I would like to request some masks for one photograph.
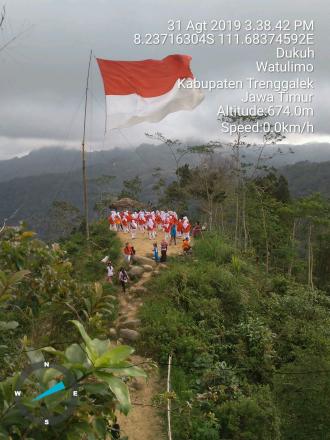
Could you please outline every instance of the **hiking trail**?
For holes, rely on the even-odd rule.
[[[126,294],[121,293],[118,295],[119,307],[118,317],[111,332],[119,338],[119,342],[134,346],[134,342],[140,337],[138,332],[140,324],[138,317],[138,312],[143,303],[143,296],[148,292],[144,285],[151,277],[158,274],[164,264],[156,264],[152,257],[152,245],[155,240],[149,240],[146,234],[137,234],[137,239],[131,240],[130,235],[119,232],[118,235],[124,247],[126,241],[132,243],[136,251],[135,262],[127,273],[132,276],[139,276],[138,281],[134,283],[130,282]],[[153,399],[157,394],[165,390],[165,383],[161,384],[158,371],[151,367],[149,363],[150,360],[136,354],[131,357],[131,361],[145,370],[148,375],[147,381],[138,378],[130,381],[129,386],[133,408],[127,417],[123,415],[118,415],[118,421],[121,427],[121,433],[123,437],[127,436],[129,440],[163,440],[167,438],[164,423],[159,413],[160,409],[154,406]],[[180,254],[181,248],[180,239],[176,246],[172,245],[168,247],[167,256]],[[158,245],[160,240],[158,236]]]

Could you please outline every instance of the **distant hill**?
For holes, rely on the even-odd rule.
[[[0,182],[6,181],[18,178],[58,173],[70,173],[81,169],[81,153],[79,150],[65,149],[58,147],[52,147],[35,150],[23,157],[0,161]],[[166,148],[162,148],[151,145],[140,145],[137,149],[131,149],[115,148],[108,151],[97,151],[90,153],[86,153],[87,162],[89,169],[99,167],[100,172],[104,173],[108,173],[110,169],[116,170],[117,173],[121,174],[121,164],[129,173],[136,168],[140,170],[150,169],[157,166],[162,162],[166,166],[174,166]]]
[[[81,168],[81,156],[79,150],[69,150],[58,148],[47,148],[33,151],[26,156],[0,162],[0,222],[16,212],[11,221],[12,225],[23,219],[40,232],[43,237],[47,228],[49,210],[53,202],[59,200],[68,202],[77,207],[82,209]],[[137,174],[141,177],[143,184],[143,190],[142,197],[144,201],[155,201],[155,195],[151,189],[157,178],[153,174],[156,168],[162,168],[162,176],[169,181],[174,178],[175,164],[166,145],[155,146],[148,144],[144,144],[135,149],[122,149],[116,148],[109,151],[98,151],[87,154],[87,168],[89,183],[89,203],[91,215],[96,201],[100,199],[100,188],[95,179],[103,175],[110,175],[115,176],[108,189],[115,195],[122,189],[122,180],[134,178]],[[289,165],[293,160],[304,156],[304,151],[308,157],[313,153],[304,146],[294,148],[295,154],[288,153],[290,146],[281,146],[286,154],[275,156],[272,162],[288,179],[291,193],[298,197],[316,191],[329,195],[330,181],[330,162],[313,163],[306,161]],[[256,156],[250,148],[246,153],[246,160],[251,161]],[[185,160],[193,164],[196,158],[186,156]],[[327,156],[318,154],[318,158]],[[322,146],[322,152],[327,151]]]
[[[40,232],[43,237],[47,226],[49,211],[54,201],[58,200],[65,201],[81,209],[82,205],[82,187],[81,156],[79,151],[56,148],[35,151],[24,157],[0,162],[0,222],[5,218],[9,217],[17,210],[15,215],[11,220],[12,225],[23,219]],[[87,171],[89,183],[89,210],[93,217],[93,207],[100,198],[101,189],[95,179],[103,175],[116,176],[106,190],[114,194],[118,193],[122,188],[123,180],[134,178],[137,174],[141,177],[143,184],[143,191],[142,196],[145,201],[152,201],[155,197],[151,188],[156,180],[153,174],[156,168],[162,168],[162,176],[169,179],[173,178],[175,168],[174,163],[166,147],[157,147],[150,145],[142,145],[135,150],[116,149],[108,151],[89,153],[87,159],[88,166]]]
[[[330,161],[317,163],[313,163],[306,161],[300,162],[293,165],[285,166],[279,170],[288,180],[290,191],[294,197],[300,197],[308,195],[314,192],[319,192],[330,198]]]
[[[50,147],[31,151],[28,155],[19,158],[17,157],[7,160],[0,161],[0,182],[23,177],[35,176],[44,174],[65,173],[80,170],[81,164],[81,154],[79,150],[69,149],[64,149],[60,147]],[[149,171],[154,167],[161,166],[165,169],[167,167],[174,168],[173,160],[169,154],[168,148],[164,145],[157,146],[148,144],[143,144],[135,148],[124,149],[119,147],[108,151],[97,151],[86,154],[89,167],[99,166],[107,171],[110,163],[113,170],[118,165],[124,164],[128,171],[131,172],[131,166],[144,170]],[[330,144],[314,144],[310,143],[305,145],[294,146],[287,144],[282,144],[272,147],[267,147],[267,150],[274,154],[279,147],[283,152],[283,154],[275,154],[271,164],[277,167],[281,167],[303,161],[317,162],[330,161]],[[256,154],[253,147],[246,150],[245,154],[248,160],[255,158]],[[230,150],[225,149],[220,150],[225,153]]]

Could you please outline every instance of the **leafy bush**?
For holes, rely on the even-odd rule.
[[[330,371],[330,349],[329,345],[330,323],[330,300],[323,292],[309,289],[281,275],[268,276],[244,257],[234,252],[221,237],[211,235],[195,243],[194,260],[187,262],[178,259],[149,284],[149,292],[144,301],[140,316],[142,323],[140,349],[166,365],[169,353],[173,354],[172,386],[176,396],[175,404],[178,408],[173,414],[174,440],[200,440],[205,439],[250,440],[307,439],[327,438],[330,420],[327,409],[328,397],[317,398],[323,385],[327,390],[328,382],[324,374],[321,381],[313,374],[304,386],[304,375],[291,376],[283,372],[304,369],[303,363],[307,352],[311,360],[309,369],[314,370],[320,358],[323,371]],[[309,428],[299,422],[304,415],[304,404],[298,400],[302,395],[306,402],[306,411],[313,406],[308,417]],[[313,419],[313,414],[319,410],[320,414]]]
[[[236,253],[233,247],[227,243],[221,235],[217,234],[209,234],[205,240],[197,240],[194,245],[194,248],[198,257],[205,261],[211,261],[218,265],[219,265],[231,262],[232,256]]]
[[[135,351],[129,346],[111,346],[110,340],[91,339],[79,321],[72,321],[77,328],[84,343],[75,343],[67,347],[65,351],[59,351],[51,347],[46,347],[41,350],[29,350],[28,353],[31,363],[37,363],[45,360],[42,351],[57,358],[73,375],[79,387],[79,398],[76,410],[71,418],[69,424],[61,424],[50,427],[37,425],[24,417],[18,409],[14,397],[14,392],[18,378],[17,374],[0,383],[0,439],[15,439],[28,438],[32,440],[38,440],[46,437],[50,440],[60,438],[68,440],[74,440],[86,436],[90,439],[104,439],[109,429],[109,425],[115,420],[115,409],[119,410],[125,414],[129,412],[131,405],[127,386],[122,379],[132,377],[146,377],[144,372],[139,368],[131,365],[126,359]],[[36,374],[34,379],[37,385],[40,384],[42,388],[47,389],[53,384],[59,373],[57,370],[48,369],[44,374]],[[46,406],[55,414],[61,411],[61,404],[56,395],[45,398]],[[30,397],[23,397],[23,404],[31,406]],[[63,392],[69,394],[70,389]],[[32,390],[33,384],[29,384]]]

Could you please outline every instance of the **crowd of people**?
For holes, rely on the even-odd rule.
[[[131,235],[132,240],[136,238],[137,233],[147,233],[150,240],[154,240],[157,236],[158,233],[163,232],[165,240],[175,244],[177,237],[190,238],[191,233],[196,235],[202,231],[198,223],[192,230],[189,220],[187,216],[179,217],[175,211],[145,211],[145,210],[130,212],[132,211],[125,211],[119,212],[112,210],[108,218],[110,229],[117,232],[120,231]]]
[[[153,240],[153,244],[152,248],[153,258],[157,263],[165,263],[167,259],[168,246],[173,245],[177,246],[177,239],[182,239],[182,248],[183,254],[189,254],[191,251],[191,245],[190,240],[191,236],[195,238],[202,233],[202,228],[198,221],[192,229],[187,216],[179,217],[175,211],[142,211],[133,211],[135,212],[125,211],[119,212],[115,211],[111,211],[108,220],[111,230],[131,235],[132,241],[136,238],[138,234],[147,234],[148,240]],[[136,253],[134,246],[128,241],[123,250],[123,254],[126,265],[130,264]],[[122,287],[123,292],[126,293],[126,286],[129,280],[129,277],[125,267],[121,267],[118,273],[118,279]],[[107,279],[112,284],[115,270],[108,256],[101,261],[107,265]],[[161,234],[163,234],[159,247],[155,238]]]

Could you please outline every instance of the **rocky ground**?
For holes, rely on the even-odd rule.
[[[119,297],[119,315],[114,327],[111,330],[112,335],[118,338],[119,342],[123,343],[127,343],[133,346],[139,338],[139,331],[140,321],[138,317],[139,308],[143,305],[143,296],[148,291],[144,285],[152,276],[156,276],[166,266],[162,264],[156,264],[152,258],[152,247],[153,241],[149,240],[146,235],[140,234],[134,241],[130,240],[127,234],[119,233],[122,243],[129,241],[135,246],[136,254],[135,260],[129,271],[130,278],[136,280],[135,282],[131,281],[126,294],[121,293]],[[134,355],[131,359],[133,363],[142,367],[148,372],[148,377],[147,381],[139,379],[132,380],[130,384],[130,389],[133,408],[127,417],[123,416],[118,417],[121,428],[122,436],[127,436],[129,440],[162,440],[166,438],[166,431],[159,413],[159,409],[153,401],[154,396],[165,391],[165,384],[161,384],[157,369],[152,367],[150,360],[138,355]],[[169,256],[178,254],[181,250],[180,242],[175,246],[169,246],[168,254]],[[159,244],[162,239],[158,239]]]

